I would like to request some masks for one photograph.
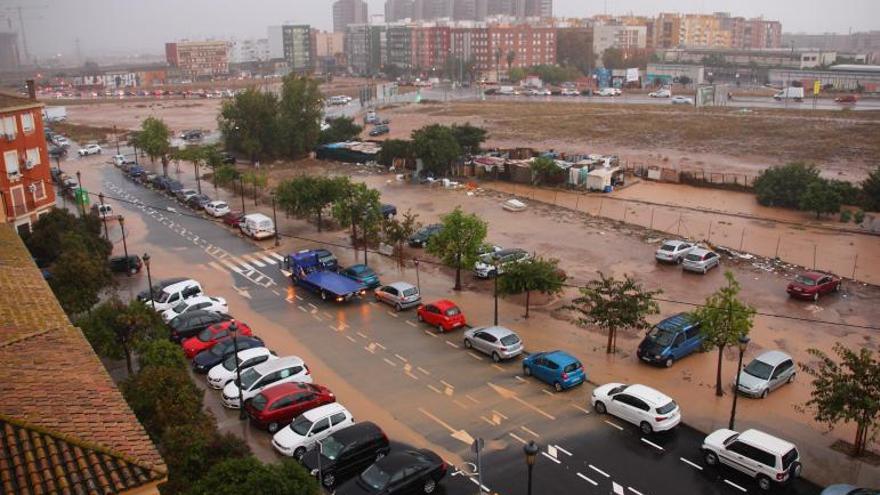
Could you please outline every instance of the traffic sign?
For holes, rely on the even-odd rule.
[[[77,188],[75,191],[75,200],[78,204],[87,205],[89,204],[89,198],[88,191],[82,188]]]

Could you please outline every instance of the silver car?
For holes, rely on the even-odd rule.
[[[474,267],[474,273],[477,278],[490,278],[495,276],[497,270],[497,275],[503,274],[506,266],[528,260],[531,257],[529,253],[522,249],[514,248],[510,248],[486,253],[480,256]]]
[[[396,311],[410,308],[421,304],[421,299],[419,291],[417,287],[405,282],[396,282],[391,284],[378,287],[374,292],[376,300],[393,306]]]
[[[794,380],[796,371],[792,357],[782,351],[767,351],[758,356],[740,371],[739,378],[739,392],[752,397],[766,398],[770,392]]]
[[[683,257],[682,268],[686,270],[705,274],[709,270],[720,265],[720,257],[716,252],[701,248],[695,248]]]
[[[523,343],[519,336],[514,332],[506,327],[498,326],[491,326],[489,327],[474,327],[464,332],[464,346],[468,349],[475,349],[483,353],[491,356],[494,362],[498,362],[505,359],[509,359],[523,353]]]
[[[660,247],[655,253],[655,260],[663,262],[680,263],[686,254],[687,255],[694,247],[694,245],[685,241],[673,240],[665,240]]]

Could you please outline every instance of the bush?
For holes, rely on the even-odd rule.
[[[243,458],[249,458],[251,454],[250,448],[242,439],[230,434],[218,434],[212,418],[206,416],[200,424],[172,426],[165,431],[161,438],[160,447],[164,459],[169,468],[169,480],[162,488],[162,494],[186,493],[189,488],[215,466],[226,461],[242,462]]]
[[[203,412],[203,392],[194,385],[185,369],[162,367],[147,367],[123,384],[122,391],[133,411],[153,439],[158,440],[169,427],[195,425],[209,420]]]
[[[364,128],[355,124],[353,118],[342,116],[335,118],[328,118],[327,121],[330,127],[320,132],[319,144],[325,144],[349,141],[357,138]]]
[[[861,210],[859,210],[855,212],[854,217],[854,222],[859,225],[862,224],[865,218],[865,212]]]
[[[851,220],[852,214],[849,210],[843,210],[840,214],[840,222],[844,223],[848,223]]]
[[[208,472],[189,489],[187,493],[193,495],[236,495],[248,493],[266,494],[270,493],[300,495],[319,495],[319,489],[316,479],[309,475],[301,465],[289,458],[274,464],[263,464],[252,456],[242,459],[229,459],[212,466]]]
[[[139,347],[138,360],[141,369],[152,367],[165,367],[177,369],[186,369],[187,362],[184,354],[180,346],[174,343],[164,339],[156,339],[144,343]]]
[[[408,140],[394,139],[388,139],[382,143],[382,146],[377,159],[379,164],[390,167],[393,163],[393,160],[397,158],[412,159],[414,155],[413,154],[412,142]]]
[[[792,208],[800,208],[801,196],[811,183],[819,179],[819,174],[817,168],[800,163],[792,163],[781,167],[770,168],[761,172],[754,184],[754,189],[759,203],[765,206],[778,206]]]

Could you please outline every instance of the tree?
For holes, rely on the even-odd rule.
[[[383,242],[395,247],[398,257],[398,261],[401,266],[403,265],[403,252],[404,246],[410,236],[411,236],[422,226],[417,220],[418,215],[413,213],[409,209],[402,214],[400,220],[395,216],[383,220],[382,225]]]
[[[340,225],[351,224],[353,246],[357,246],[359,241],[356,228],[360,225],[364,249],[364,264],[367,264],[367,255],[369,244],[376,238],[382,217],[379,191],[368,187],[362,183],[349,183],[340,193],[337,201],[333,204],[332,211],[333,216]]]
[[[755,309],[739,300],[740,285],[735,279],[733,273],[729,270],[724,273],[727,285],[718,289],[715,293],[708,296],[704,304],[693,313],[693,318],[700,323],[700,330],[704,337],[704,346],[709,347],[714,347],[718,349],[718,356],[716,376],[716,395],[720,397],[723,393],[721,376],[722,372],[723,352],[726,347],[736,345],[741,338],[747,336],[753,325]]]
[[[252,453],[247,443],[241,438],[231,433],[220,434],[216,429],[214,417],[203,414],[192,419],[196,422],[187,422],[169,426],[163,431],[159,440],[159,447],[169,469],[168,482],[162,485],[161,493],[164,495],[189,493],[193,484],[205,476],[211,468],[225,461],[240,462],[250,457]]]
[[[508,71],[509,72],[516,57],[516,52],[512,50],[507,53],[506,58],[507,65]]]
[[[408,160],[414,158],[413,147],[413,141],[397,139],[388,139],[383,142],[377,158],[378,163],[385,166],[393,166],[394,159],[401,158]]]
[[[876,167],[862,183],[861,185],[863,197],[863,205],[867,210],[874,211],[880,211],[880,167]]]
[[[300,217],[316,216],[318,231],[322,231],[322,215],[326,207],[338,200],[348,191],[349,183],[348,177],[327,178],[325,177],[301,176],[285,181],[279,185],[276,191],[276,195],[280,206],[290,213]]]
[[[468,122],[462,125],[454,124],[451,127],[451,131],[456,141],[463,152],[469,154],[475,154],[479,152],[481,144],[487,140],[487,130],[472,125]]]
[[[609,70],[620,69],[626,69],[623,56],[624,54],[622,49],[611,47],[606,49],[602,54],[602,61],[603,67]]]
[[[258,190],[265,188],[268,183],[268,175],[264,172],[255,169],[246,171],[241,175],[243,184],[248,184],[252,186],[255,204],[258,196]]]
[[[758,202],[765,206],[778,206],[797,209],[800,205],[800,197],[811,183],[819,179],[819,173],[817,168],[796,162],[783,166],[766,169],[760,173],[754,183],[754,189]]]
[[[294,460],[285,459],[278,463],[264,464],[252,456],[241,459],[229,459],[212,466],[188,491],[188,495],[239,495],[245,493],[281,493],[299,495],[318,495],[320,491],[316,478],[309,475],[305,468]]]
[[[264,156],[274,156],[276,149],[276,144],[279,140],[278,123],[278,100],[274,93],[264,92],[251,88],[237,94],[232,100],[227,100],[223,102],[218,120],[218,126],[228,149],[246,154],[253,164]]]
[[[609,331],[606,353],[616,352],[616,335],[618,330],[626,328],[641,330],[650,327],[645,317],[659,312],[659,306],[653,298],[663,290],[646,290],[629,275],[624,275],[624,280],[618,280],[599,271],[599,279],[590,280],[585,287],[580,288],[580,297],[576,298],[570,308],[579,313],[578,320],[581,324],[595,324]]]
[[[462,150],[450,128],[437,124],[432,124],[413,131],[412,135],[413,151],[416,157],[422,160],[427,170],[438,175],[447,175],[451,169],[451,163],[461,156]]]
[[[215,185],[218,185],[222,187],[237,180],[240,174],[233,165],[224,164],[215,169],[214,178]]]
[[[186,358],[180,346],[166,339],[160,338],[156,338],[145,342],[139,346],[138,355],[139,370],[149,367],[164,367],[185,368],[187,364]]]
[[[97,215],[87,215],[83,217],[77,217],[67,209],[55,208],[39,218],[33,225],[31,232],[25,236],[24,241],[33,257],[39,260],[41,264],[52,264],[63,252],[62,238],[71,234],[79,234],[81,239],[85,243],[87,251],[100,259],[104,259],[111,254],[113,245],[102,237],[102,224]]]
[[[194,384],[184,368],[158,367],[147,367],[123,383],[122,391],[131,408],[152,438],[159,439],[168,428],[179,425],[193,425],[207,419],[203,411],[203,391]]]
[[[358,138],[363,129],[363,127],[354,123],[354,119],[350,117],[340,116],[340,117],[328,119],[327,123],[331,126],[327,129],[320,131],[320,136],[319,143],[322,144],[342,142],[354,140]]]
[[[556,59],[559,64],[576,68],[583,74],[589,74],[595,65],[594,56],[594,52],[592,48],[593,38],[592,30],[588,28],[566,28],[568,29],[557,29],[557,36]]]
[[[142,123],[140,132],[137,139],[138,145],[150,158],[151,162],[154,163],[156,158],[161,158],[163,166],[163,175],[167,176],[167,156],[170,151],[170,142],[171,132],[165,123],[160,119],[153,117],[147,117]]]
[[[533,175],[533,182],[536,184],[541,184],[549,181],[560,174],[562,170],[560,168],[553,159],[546,157],[535,157],[529,165]]]
[[[127,304],[115,298],[98,305],[87,317],[80,318],[77,322],[97,354],[110,359],[118,359],[125,358],[129,376],[133,373],[132,358],[133,352],[149,342],[158,338],[167,336],[167,331],[161,319],[157,313],[140,302],[135,300]]]
[[[453,211],[441,217],[442,230],[430,238],[426,247],[427,252],[438,257],[448,266],[454,268],[456,272],[454,290],[461,290],[461,268],[474,265],[478,256],[478,251],[487,234],[487,223],[475,214],[465,214],[458,205]]]
[[[582,74],[576,68],[570,67],[562,67],[555,65],[536,65],[528,68],[528,72],[539,76],[545,84],[549,84],[558,85],[564,82],[578,79]]]
[[[518,83],[527,77],[526,69],[517,67],[518,68],[513,68],[508,70],[508,81],[512,83]]]
[[[315,148],[321,135],[320,122],[322,118],[324,98],[319,89],[319,81],[306,77],[301,77],[295,74],[290,74],[284,78],[281,91],[280,111],[278,119],[281,138],[280,144],[282,154],[290,159],[299,158]]]
[[[207,166],[211,167],[212,173],[212,180],[215,192],[218,186],[217,172],[220,167],[224,166],[222,154],[217,146],[207,146],[203,148],[204,152],[203,158]]]
[[[816,212],[816,218],[819,219],[822,214],[832,213],[836,213],[840,211],[841,201],[841,197],[838,191],[826,179],[818,179],[811,182],[802,193],[799,199],[799,206],[801,210]]]
[[[49,266],[52,276],[49,280],[50,287],[64,310],[70,316],[78,315],[89,310],[98,302],[101,291],[112,284],[113,280],[105,255],[89,250],[90,243],[84,234],[74,231],[63,235],[59,244],[61,253],[55,261]]]
[[[850,349],[840,343],[836,343],[833,348],[840,362],[834,360],[818,349],[808,349],[808,353],[818,360],[818,363],[799,363],[800,368],[813,378],[811,396],[806,405],[814,410],[814,420],[827,424],[831,430],[838,422],[848,423],[855,422],[857,427],[852,453],[853,457],[865,454],[867,442],[875,437],[880,417],[880,362],[871,350],[865,347]]]
[[[519,294],[525,292],[526,296],[526,309],[525,318],[529,318],[530,294],[533,290],[548,295],[561,293],[564,280],[564,276],[558,267],[558,260],[552,259],[534,258],[505,267],[504,273],[498,280],[498,294]]]

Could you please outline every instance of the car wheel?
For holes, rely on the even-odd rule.
[[[645,435],[649,435],[653,433],[653,428],[648,422],[644,421],[640,423],[640,428],[641,432]]]
[[[600,415],[604,415],[607,411],[606,406],[601,402],[596,402],[594,406],[595,411]]]
[[[562,384],[559,382],[555,382],[554,384],[554,388],[556,392],[562,392],[563,390]]]
[[[322,290],[320,294],[321,299],[325,301],[327,300],[327,294],[326,292]]]
[[[814,302],[818,301],[819,297],[819,293],[817,292],[815,292],[812,298]]]
[[[794,373],[788,378],[787,383],[789,383],[789,384],[793,382],[795,378],[796,373]]]
[[[424,322],[424,319],[421,313],[417,313],[417,318],[419,322]]]
[[[762,399],[766,399],[769,393],[768,389],[764,389],[761,394],[760,397]]]
[[[400,303],[396,303],[394,307],[394,309],[396,312],[400,312],[402,309]]]
[[[464,346],[466,349],[470,349],[472,348],[472,344],[470,340],[468,339],[464,339]]]
[[[533,375],[532,374],[530,367],[524,365],[523,370],[524,375],[529,376]]]
[[[791,477],[796,478],[800,477],[802,470],[802,466],[800,462],[794,462],[790,468]]]
[[[299,447],[294,451],[293,456],[296,460],[301,461],[306,453],[306,449],[303,447]]]
[[[708,269],[708,267],[704,267],[702,273],[705,275],[707,273]]]
[[[493,352],[492,354],[492,358],[493,362],[498,363],[501,361],[501,357],[500,356],[497,352]]]
[[[674,364],[674,360],[672,357],[668,357],[670,358],[667,358],[665,362],[664,361],[665,367],[670,368]]]
[[[131,274],[133,275],[137,273],[138,273],[138,272],[137,268],[131,268],[130,271]]]
[[[445,332],[445,330],[442,325],[443,324],[438,324],[436,328],[438,333],[442,333],[441,334]]]
[[[679,257],[674,260],[675,265],[676,264],[681,264],[683,259],[682,257]]]
[[[279,424],[276,422],[272,422],[267,425],[268,432],[273,434],[277,432],[279,428]]]
[[[757,483],[760,489],[764,491],[769,491],[772,487],[772,483],[769,477],[760,474],[757,478]]]
[[[331,473],[323,476],[322,480],[322,484],[326,487],[328,488],[332,487],[335,483],[335,476]]]
[[[834,292],[839,292],[842,284],[838,283],[833,287]]]
[[[429,479],[425,481],[423,488],[424,493],[428,494],[433,493],[436,488],[436,481],[433,479]]]
[[[716,466],[718,463],[718,459],[717,455],[713,452],[709,451],[705,451],[704,454],[704,460],[707,465],[712,466]]]

